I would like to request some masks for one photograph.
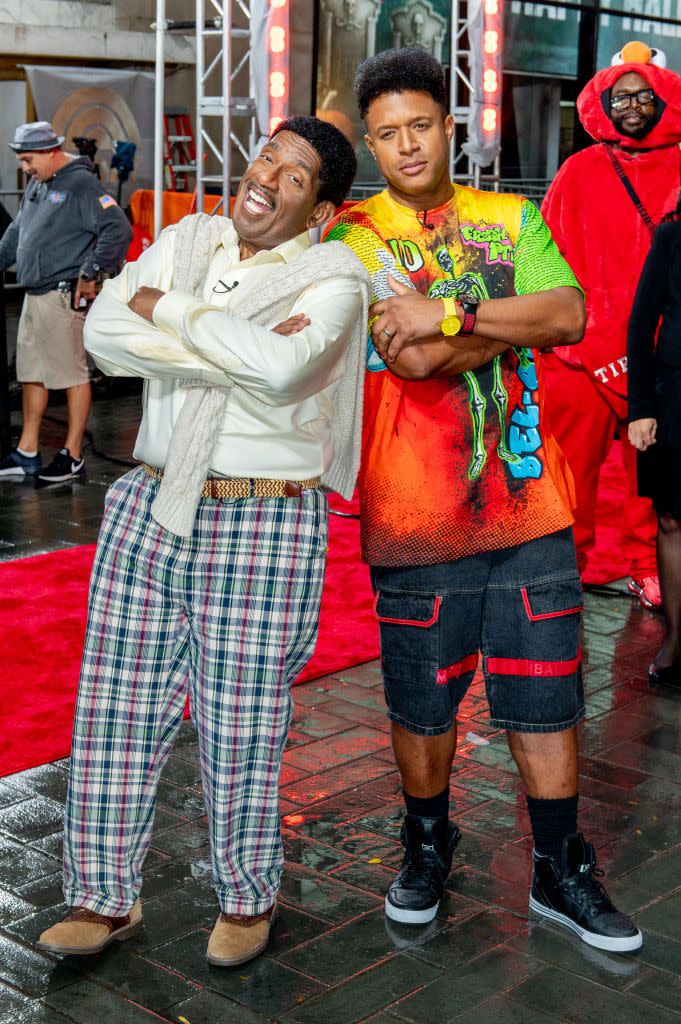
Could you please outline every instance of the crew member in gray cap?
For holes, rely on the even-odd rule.
[[[19,214],[0,240],[0,272],[16,264],[17,280],[26,290],[17,336],[17,378],[23,386],[23,428],[17,447],[0,464],[0,477],[33,476],[55,483],[85,474],[81,446],[91,403],[91,390],[83,340],[83,326],[87,304],[94,299],[102,277],[119,273],[133,233],[124,213],[94,174],[94,165],[88,157],[75,157],[63,151],[64,138],[56,135],[50,123],[43,121],[20,125],[10,145],[29,180]],[[52,389],[66,389],[68,428],[63,448],[44,469],[39,451],[39,431]]]

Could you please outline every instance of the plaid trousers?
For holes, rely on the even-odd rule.
[[[76,712],[65,826],[64,891],[67,904],[114,916],[126,914],[140,893],[143,862],[151,840],[158,779],[182,720],[187,692],[198,735],[204,796],[209,820],[212,868],[220,906],[225,913],[259,914],[273,905],[283,868],[278,806],[278,778],[292,711],[290,685],[310,657],[315,646],[326,555],[328,517],[326,497],[320,490],[305,491],[298,499],[201,500],[192,537],[183,539],[164,530],[151,518],[150,509],[158,484],[139,467],[119,479],[109,490],[90,585],[88,623]]]

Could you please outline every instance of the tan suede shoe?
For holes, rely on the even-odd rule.
[[[272,906],[268,911],[256,916],[220,914],[209,939],[207,954],[208,961],[215,966],[234,966],[250,960],[265,950],[269,940],[271,926],[276,916],[276,906]]]
[[[114,942],[124,941],[138,933],[142,926],[142,915],[141,904],[138,899],[128,914],[120,917],[105,916],[84,908],[74,908],[64,920],[49,928],[41,934],[36,944],[37,948],[45,951],[73,955],[92,955],[98,953]]]

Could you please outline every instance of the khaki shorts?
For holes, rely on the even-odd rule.
[[[84,314],[71,309],[70,294],[57,291],[51,291],[42,295],[25,295],[18,328],[17,343],[17,380],[23,383],[41,383],[48,389],[60,389],[74,387],[88,382],[89,374],[83,339]]]

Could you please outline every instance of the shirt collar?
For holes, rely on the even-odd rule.
[[[234,263],[277,262],[290,263],[301,255],[312,244],[307,229],[297,236],[282,243],[272,250],[263,250],[247,261],[240,261],[238,246],[239,238],[231,220],[221,237],[221,244]]]

